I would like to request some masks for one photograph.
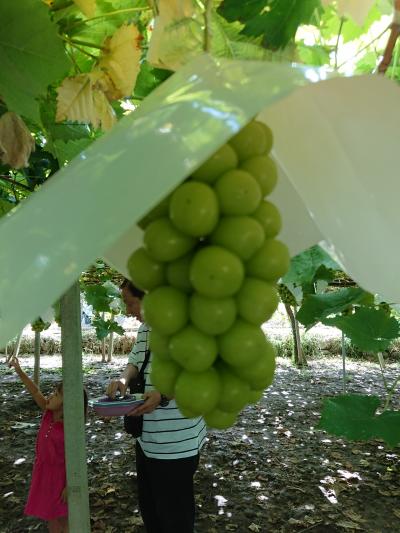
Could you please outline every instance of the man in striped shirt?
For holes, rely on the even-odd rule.
[[[195,510],[193,483],[193,477],[199,463],[199,451],[205,440],[206,428],[204,420],[200,417],[188,419],[181,414],[174,399],[168,399],[155,390],[151,382],[151,355],[144,373],[145,381],[145,402],[133,411],[132,415],[143,415],[143,434],[136,440],[136,461],[139,503],[141,514],[148,533],[193,533]],[[128,359],[128,364],[119,379],[111,381],[107,389],[107,394],[113,398],[117,390],[124,394],[130,380],[136,376],[143,363],[148,345],[150,327],[143,323],[139,328],[136,341]],[[126,279],[121,287],[122,297],[126,305],[127,313],[141,320],[141,299],[145,294]]]

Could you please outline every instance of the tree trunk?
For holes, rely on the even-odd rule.
[[[33,380],[36,385],[39,386],[40,376],[40,347],[41,335],[40,331],[35,331],[34,346],[34,371]]]
[[[307,366],[307,362],[303,353],[301,345],[301,341],[298,322],[294,315],[293,311],[290,305],[284,304],[288,316],[290,321],[292,332],[294,346],[293,351],[293,357],[292,359],[294,364],[299,367],[302,366]]]
[[[342,333],[341,345],[342,349],[342,368],[343,388],[343,393],[346,394],[346,378],[347,380],[346,371],[346,355],[345,336],[343,332]]]
[[[114,331],[111,331],[109,337],[108,353],[107,358],[107,362],[111,362],[112,360],[113,351],[114,347]]]
[[[82,353],[80,298],[79,284],[75,283],[64,295],[61,300],[61,322],[62,344],[63,376],[64,418],[65,444],[69,521],[69,532],[90,533],[90,520],[86,454],[84,405],[83,400]]]
[[[103,338],[101,342],[102,356],[101,362],[104,363],[106,362],[106,338]],[[105,319],[105,313],[103,312],[101,317],[104,322]]]

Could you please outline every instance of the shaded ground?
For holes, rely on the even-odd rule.
[[[203,450],[201,463],[196,479],[198,514],[196,529],[198,533],[218,533],[222,531],[285,532],[400,532],[399,496],[400,490],[398,448],[391,450],[381,442],[353,443],[331,437],[314,429],[318,422],[322,396],[342,392],[340,359],[313,361],[309,369],[302,371],[292,368],[286,360],[280,360],[275,382],[258,405],[245,410],[234,428],[224,432],[210,432],[208,441]],[[133,442],[123,431],[120,418],[106,423],[90,414],[87,429],[92,532],[144,532],[137,506]],[[39,421],[39,413],[11,371],[2,366],[0,370],[0,444],[0,533],[46,531],[41,523],[22,515],[29,485],[35,439]],[[348,363],[349,375],[348,392],[383,394],[382,378],[375,364]],[[127,359],[122,357],[106,367],[88,356],[85,360],[85,380],[90,396],[101,395],[109,377],[117,375]],[[60,376],[60,370],[45,368],[42,372],[42,387],[46,392]],[[399,365],[391,365],[385,373],[390,383],[400,371]],[[60,357],[43,357],[43,367],[60,365]],[[21,364],[29,368],[33,359],[21,358]]]

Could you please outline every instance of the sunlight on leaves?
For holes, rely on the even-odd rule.
[[[99,67],[110,77],[112,84],[112,91],[106,93],[109,99],[119,99],[125,97],[130,96],[135,85],[140,66],[141,47],[140,46],[141,36],[136,26],[132,24],[125,24],[118,29],[104,44],[105,51],[100,58]]]
[[[192,57],[203,50],[203,16],[192,0],[185,0],[181,1],[173,0],[160,0],[158,4],[159,14],[156,18],[147,56],[147,61],[153,66],[172,70],[176,70]]]
[[[361,26],[364,22],[371,8],[374,4],[376,0],[361,0],[322,0],[322,5],[325,7],[331,4],[337,4],[337,10],[340,17],[349,16],[359,25]]]
[[[90,18],[94,16],[95,15],[96,7],[96,0],[73,0],[73,1],[79,8],[84,14],[86,17]]]
[[[66,78],[58,90],[56,122],[67,120],[86,123],[90,123],[96,128],[100,127],[105,130],[110,129],[116,121],[115,114],[104,93],[100,88],[104,82],[101,72],[93,72],[88,74],[82,74],[74,77]]]

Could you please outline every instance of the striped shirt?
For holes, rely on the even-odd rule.
[[[159,459],[179,459],[196,455],[204,443],[206,436],[206,426],[202,417],[190,419],[184,417],[180,412],[174,399],[165,407],[158,407],[151,413],[143,414],[143,427],[142,436],[138,440],[146,456]],[[139,328],[136,341],[127,362],[140,369],[145,357],[145,353],[148,347],[148,340],[150,329],[144,322]],[[144,373],[145,381],[145,391],[154,390],[150,377],[152,356],[151,356]]]

